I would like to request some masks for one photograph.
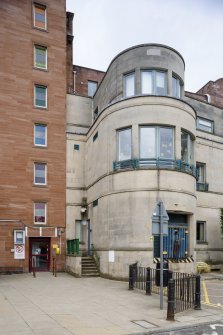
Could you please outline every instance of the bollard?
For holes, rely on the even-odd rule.
[[[131,265],[129,265],[129,290],[133,290],[134,289],[133,284],[133,266]]]
[[[55,258],[53,256],[53,270],[52,268],[53,272],[53,277],[55,274]]]
[[[151,295],[151,272],[150,267],[147,267],[146,270],[146,295]]]
[[[195,299],[195,305],[194,309],[197,310],[201,310],[201,294],[200,279],[200,275],[196,275],[196,284]]]
[[[36,278],[36,270],[35,272],[36,268],[35,270],[36,266],[36,261],[34,256],[32,259],[32,265],[33,273],[33,277]]]
[[[174,321],[174,314],[175,296],[175,281],[172,279],[170,279],[168,283],[168,299],[167,316],[167,320],[170,321]]]
[[[57,266],[56,259],[55,257],[55,261],[54,266],[55,264],[54,269],[54,276],[57,277]]]

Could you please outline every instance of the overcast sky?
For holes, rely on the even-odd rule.
[[[184,59],[186,64],[185,77],[185,89],[189,91],[195,92],[210,80],[214,81],[223,77],[223,0],[67,0],[67,11],[75,12],[74,21],[74,64],[104,71],[106,71],[113,58],[120,52],[127,48],[138,44],[149,43],[158,43],[167,45],[175,49],[180,52]]]

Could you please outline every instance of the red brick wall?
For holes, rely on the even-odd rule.
[[[73,70],[74,68],[74,79],[75,85],[74,89],[75,93],[85,96],[88,96],[88,81],[93,81],[98,83],[98,86],[102,80],[104,76],[105,72],[100,71],[83,67],[75,65],[74,64]]]
[[[65,227],[65,199],[66,147],[65,130],[66,114],[65,110],[66,92],[66,23],[65,0],[54,1],[46,0],[42,1],[47,7],[48,27],[46,32],[33,28],[32,11],[32,1],[22,0],[0,0],[0,55],[0,109],[1,113],[0,124],[0,219],[19,219],[26,225],[33,226],[33,201],[47,201],[47,226]],[[13,247],[13,230],[17,228],[17,223],[1,224],[0,235],[1,252],[0,267],[22,266],[26,271],[28,267],[28,237],[26,241],[26,261],[14,260],[10,251]],[[47,46],[48,56],[48,71],[33,69],[33,55],[34,43]],[[48,85],[48,108],[44,110],[34,108],[34,83]],[[47,162],[47,186],[43,187],[34,186],[33,165],[35,161]],[[34,146],[34,126],[36,122],[47,124],[48,132],[47,140],[48,144],[47,148],[39,148]],[[65,260],[65,252],[61,258]]]
[[[223,107],[223,78],[221,78],[215,81],[210,81],[196,93],[204,95],[205,94],[209,94],[211,98],[211,104],[215,105],[221,108]]]

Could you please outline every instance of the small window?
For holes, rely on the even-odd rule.
[[[162,95],[166,95],[166,73],[162,71],[152,70],[144,70],[142,71],[141,72],[141,93],[143,94]]]
[[[120,161],[127,160],[132,158],[132,139],[131,128],[126,128],[128,129],[125,129],[117,131],[118,141],[118,158],[117,156],[118,161]]]
[[[197,162],[196,164],[197,176],[197,182],[202,183],[206,183],[206,165],[205,163],[201,163]]]
[[[47,49],[48,48],[36,45],[34,47],[34,65],[36,68],[43,69],[47,69]]]
[[[75,239],[79,239],[79,242],[82,242],[82,221],[80,220],[75,220]]]
[[[197,242],[203,243],[201,242],[206,242],[206,222],[202,221],[197,221],[196,232],[196,238]]]
[[[89,81],[88,82],[88,95],[89,97],[93,97],[97,89],[98,84],[97,82]]]
[[[127,97],[134,96],[135,94],[135,73],[131,73],[124,76],[124,96]]]
[[[38,202],[36,203],[34,203],[34,223],[37,224],[46,224],[46,203]]]
[[[47,87],[38,85],[35,85],[34,88],[34,106],[37,107],[43,108],[47,108]]]
[[[97,199],[93,201],[93,207],[99,206],[98,205],[98,199]]]
[[[46,30],[47,26],[47,19],[46,12],[46,8],[45,6],[40,4],[34,3],[34,14],[33,12],[34,27],[41,29]]]
[[[178,98],[182,97],[181,96],[181,83],[179,79],[180,78],[177,78],[173,76],[172,79],[172,96]]]
[[[93,143],[98,137],[98,133],[97,131],[93,137]]]
[[[34,163],[34,184],[37,185],[46,185],[46,163]]]
[[[94,116],[93,114],[94,120],[98,117],[98,107],[96,107],[96,109],[94,111]]]
[[[213,133],[213,121],[212,121],[198,117],[197,120],[197,129],[211,133]]]
[[[42,124],[35,124],[34,127],[34,145],[37,146],[42,146],[46,147],[47,145],[47,126]]]
[[[181,159],[183,163],[193,165],[194,163],[194,142],[191,135],[188,133],[184,131],[181,131]]]

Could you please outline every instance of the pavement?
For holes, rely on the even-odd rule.
[[[160,311],[160,304],[159,295],[146,296],[144,291],[128,291],[128,283],[100,278],[77,278],[65,273],[58,273],[57,278],[47,272],[37,272],[36,279],[29,274],[0,275],[0,334],[9,335],[68,335],[72,334],[79,335],[122,335],[154,333],[163,329],[167,330],[180,327],[185,327],[202,323],[211,322],[215,323],[223,320],[223,307],[215,308],[202,304],[202,310],[190,310],[176,314],[174,323],[166,320],[166,296],[164,300],[164,309]],[[208,274],[203,277],[211,280],[214,275]],[[222,275],[216,279],[223,279]]]

